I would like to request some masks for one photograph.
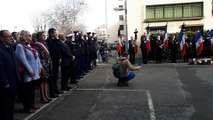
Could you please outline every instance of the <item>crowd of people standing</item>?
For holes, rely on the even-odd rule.
[[[210,58],[212,55],[212,50],[211,44],[210,35],[204,35],[204,37],[202,37],[203,42],[202,43],[202,49],[199,55],[196,50],[196,46],[195,37],[197,33],[196,32],[194,36],[189,36],[185,35],[185,48],[186,50],[184,55],[181,54],[180,43],[180,37],[175,34],[171,34],[168,38],[168,47],[166,50],[164,44],[164,39],[163,41],[164,36],[159,34],[154,37],[149,38],[150,42],[151,51],[148,51],[147,44],[146,46],[147,36],[146,38],[147,34],[145,32],[141,37],[140,41],[140,45],[142,56],[143,63],[146,64],[148,63],[148,60],[155,60],[157,64],[158,63],[161,63],[163,60],[170,59],[172,64],[177,62],[177,59],[182,59],[184,63],[185,61],[186,63],[190,62],[189,59],[198,58]]]
[[[40,103],[49,103],[53,98],[57,97],[64,91],[70,90],[72,88],[67,84],[77,84],[79,79],[86,75],[90,70],[94,69],[97,65],[96,61],[97,57],[98,46],[97,39],[94,33],[89,32],[85,35],[78,31],[74,31],[74,35],[70,36],[67,36],[62,33],[58,34],[56,28],[50,28],[48,31],[48,37],[46,37],[46,33],[44,31],[40,31],[32,34],[31,35],[29,31],[23,30],[19,32],[13,32],[12,34],[7,30],[1,30],[0,33],[0,101],[0,120],[13,120],[14,112],[14,105],[16,100],[22,102],[23,106],[23,111],[27,113],[33,113],[40,108],[35,105],[35,85],[39,84],[40,92]],[[61,75],[60,89],[58,85],[59,81],[58,77],[59,71]]]
[[[147,64],[149,59],[150,60],[155,60],[157,64],[160,64],[168,59],[170,59],[172,64],[173,63],[177,63],[177,59],[181,59],[186,63],[190,62],[189,59],[198,58],[210,58],[213,54],[213,49],[211,41],[210,33],[208,30],[202,37],[202,48],[199,54],[196,47],[197,42],[196,44],[197,35],[199,34],[199,30],[193,35],[187,36],[186,33],[184,37],[185,41],[185,53],[183,56],[180,46],[180,36],[177,35],[179,34],[170,34],[167,39],[168,43],[167,47],[165,47],[164,38],[165,40],[165,35],[159,34],[154,34],[151,36],[146,33],[142,34],[140,38],[140,44],[138,47],[137,42],[137,36],[136,34],[134,40],[132,36],[131,35],[131,39],[128,41],[128,45],[127,49],[129,50],[124,50],[126,49],[125,45],[126,45],[125,41],[119,36],[119,42],[117,47],[117,51],[119,56],[126,51],[128,51],[130,55],[130,62],[135,65],[135,57],[138,52],[138,48],[142,49],[141,50],[142,56],[142,63]],[[147,45],[147,42],[149,42],[149,45]]]

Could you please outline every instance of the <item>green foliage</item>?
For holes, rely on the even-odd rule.
[[[189,37],[189,38],[194,36],[195,34],[195,32],[191,31],[186,31],[186,36]]]

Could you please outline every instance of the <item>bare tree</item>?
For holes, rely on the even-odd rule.
[[[54,6],[54,7],[47,11],[45,15],[48,21],[48,26],[53,27],[54,27],[61,32],[68,34],[72,32],[75,28],[75,26],[78,26],[78,19],[80,15],[81,12],[87,8],[87,6],[84,1],[85,0],[60,0],[58,4],[57,2]]]
[[[32,25],[34,29],[34,32],[43,31],[45,31],[47,26],[45,25],[47,24],[45,18],[42,14],[43,13],[33,13],[30,17]]]

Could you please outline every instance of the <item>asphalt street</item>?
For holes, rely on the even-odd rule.
[[[106,63],[102,63],[83,78],[80,81],[79,85],[72,90],[65,93],[51,103],[43,107],[40,111],[35,114],[27,116],[26,119],[35,120],[213,120],[213,72],[213,65],[189,65],[185,63],[166,63],[158,64],[152,63],[145,65],[142,64],[142,69],[135,72],[136,76],[134,80],[130,81],[128,87],[116,87],[117,79],[113,77],[111,68],[113,60]]]

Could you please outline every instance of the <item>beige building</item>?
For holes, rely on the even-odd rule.
[[[107,0],[107,15],[106,19],[107,21],[107,25],[108,41],[111,42],[117,40],[117,31],[119,27],[122,29],[121,32],[126,38],[126,20],[127,22],[127,34],[129,40],[130,36],[134,36],[135,29],[139,30],[138,31],[138,36],[141,36],[146,30],[145,28],[149,25],[152,31],[158,32],[163,30],[165,25],[168,24],[168,30],[167,28],[168,33],[180,32],[180,27],[184,22],[186,25],[186,30],[190,30],[194,31],[203,28],[204,30],[213,29],[213,19],[211,11],[212,11],[212,0],[145,0]],[[116,12],[115,8],[119,8]],[[125,8],[125,1],[127,6]],[[125,15],[125,10],[127,11]],[[125,20],[126,16],[128,18]]]
[[[136,27],[138,29],[140,36],[144,31],[145,33],[145,28],[149,25],[151,29],[151,30],[155,31],[162,30],[167,23],[168,25],[168,33],[172,33],[181,31],[180,30],[180,26],[184,23],[186,24],[186,29],[194,31],[199,29],[202,28],[205,30],[212,29],[213,27],[213,19],[211,11],[212,11],[212,7],[211,0],[151,0],[147,1],[135,0],[127,0],[127,12],[128,34],[130,34],[131,36],[132,30],[133,32]]]

